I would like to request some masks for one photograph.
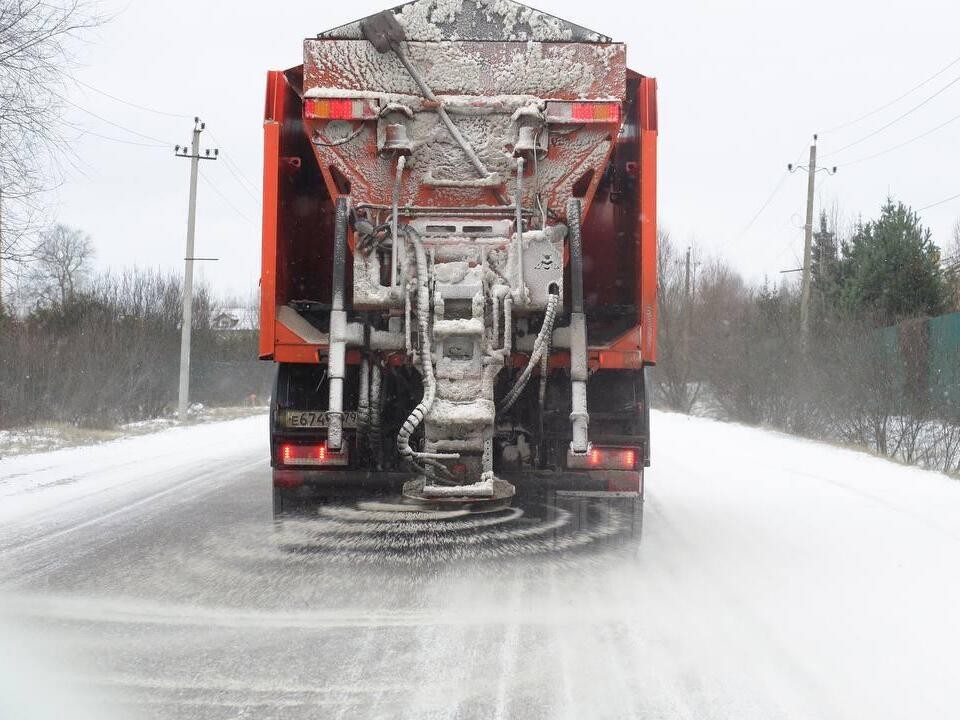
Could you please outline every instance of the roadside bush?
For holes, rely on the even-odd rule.
[[[119,274],[102,274],[65,304],[59,302],[38,308],[22,319],[0,319],[0,345],[3,349],[3,361],[0,365],[0,428],[45,421],[54,421],[99,428],[167,414],[176,402],[180,348],[181,287],[178,277],[151,272],[130,271]],[[210,329],[211,299],[202,286],[194,298],[192,358],[198,367],[221,360],[248,359],[249,366],[233,365],[225,381],[218,379],[217,399],[226,404],[240,404],[250,395],[250,373],[258,378],[254,385],[262,385],[263,372],[256,365],[256,331],[222,334]],[[193,386],[192,396],[205,401],[203,384]]]
[[[838,315],[816,321],[806,344],[799,333],[799,291],[791,286],[749,288],[734,271],[717,260],[706,264],[690,297],[676,291],[677,279],[667,276],[672,288],[663,293],[660,312],[668,314],[668,322],[660,327],[660,352],[654,377],[654,402],[671,410],[701,413],[748,424],[766,426],[802,436],[861,447],[900,461],[955,473],[960,465],[960,415],[949,388],[930,387],[928,325],[926,318],[910,319],[894,329],[879,327],[876,318]],[[672,297],[674,306],[664,306]]]

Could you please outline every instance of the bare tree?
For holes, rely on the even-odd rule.
[[[661,231],[658,238],[658,349],[659,361],[656,371],[657,388],[664,403],[672,410],[690,413],[697,400],[701,386],[695,377],[695,366],[690,340],[694,308],[692,288],[688,286],[686,269],[667,232]]]
[[[955,310],[960,307],[960,219],[957,219],[953,225],[950,243],[941,248],[941,266],[943,270],[945,280],[949,288],[949,307]]]
[[[37,305],[59,304],[62,308],[75,298],[82,285],[89,277],[94,250],[90,236],[80,230],[60,224],[41,234],[32,250],[28,278],[29,294]]]
[[[62,92],[74,66],[71,47],[85,32],[103,23],[86,0],[0,0],[0,261],[20,261],[27,254],[35,233],[45,225],[42,193],[58,183],[57,162],[67,152],[61,136],[64,126]]]
[[[946,253],[948,257],[956,258],[960,258],[960,217],[955,222],[952,228],[951,239],[951,243]]]
[[[182,287],[179,275],[134,269],[92,276],[85,284],[82,296],[65,308],[60,306],[40,309],[23,316],[20,321],[0,323],[0,429],[43,421],[58,421],[100,428],[162,415],[175,408],[179,358]],[[253,396],[268,397],[272,374],[269,364],[257,362],[257,331],[215,332],[211,327],[212,298],[202,284],[195,287],[193,326],[194,357],[192,383],[198,403],[238,405]]]

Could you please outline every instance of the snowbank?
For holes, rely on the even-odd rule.
[[[170,477],[181,474],[198,475],[207,467],[234,461],[245,454],[268,459],[266,412],[243,419],[173,427],[146,435],[128,437],[93,445],[0,459],[0,523],[13,517],[21,520],[33,513],[48,511],[64,504],[82,500],[95,503],[98,496],[124,488],[149,487],[153,484],[168,482]]]
[[[114,429],[102,429],[84,428],[64,423],[49,423],[0,431],[0,458],[30,453],[46,452],[63,448],[94,444],[154,432],[180,425],[176,417],[159,417],[124,424]],[[267,411],[267,407],[225,407],[209,408],[197,403],[190,406],[188,413],[189,424],[213,422],[261,414]]]

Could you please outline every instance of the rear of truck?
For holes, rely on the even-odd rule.
[[[625,46],[590,31],[512,2],[418,0],[304,41],[304,65],[269,73],[266,103],[260,357],[278,363],[271,413],[271,453],[275,494],[281,501],[318,487],[352,490],[393,485],[426,502],[477,502],[508,499],[519,486],[542,484],[572,492],[643,496],[643,470],[651,454],[644,368],[656,360],[656,81],[627,69]]]

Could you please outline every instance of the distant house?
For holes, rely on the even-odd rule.
[[[211,329],[219,331],[250,331],[258,329],[258,321],[259,319],[257,310],[249,308],[224,308],[215,312],[211,320]]]

